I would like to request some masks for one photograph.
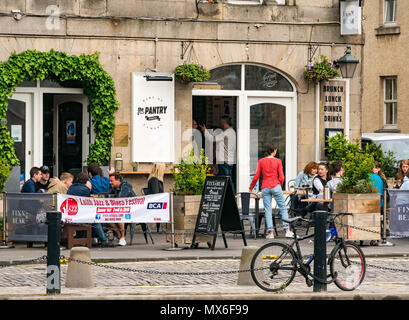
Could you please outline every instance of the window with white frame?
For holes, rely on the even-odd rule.
[[[397,77],[383,77],[384,97],[384,127],[395,127],[396,129],[397,123]]]
[[[392,24],[396,23],[397,4],[397,0],[384,0],[384,24]]]

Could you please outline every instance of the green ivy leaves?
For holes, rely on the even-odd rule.
[[[18,54],[12,53],[7,62],[0,62],[0,118],[5,119],[8,105],[8,98],[12,96],[16,86],[24,80],[43,80],[49,78],[58,80],[62,82],[70,80],[77,80],[83,82],[84,92],[88,97],[96,135],[94,144],[90,145],[90,152],[88,158],[88,163],[106,164],[110,160],[112,139],[115,126],[114,112],[120,107],[116,99],[116,91],[113,79],[103,68],[99,61],[99,53],[88,55],[83,54],[79,56],[57,51],[42,52],[35,50],[28,50]],[[4,158],[12,166],[17,165],[19,161],[16,156],[14,148],[14,143],[5,125],[0,123],[0,157]]]

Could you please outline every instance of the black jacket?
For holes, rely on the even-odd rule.
[[[150,194],[163,193],[164,191],[163,182],[159,180],[155,177],[152,177],[148,182],[148,194]]]

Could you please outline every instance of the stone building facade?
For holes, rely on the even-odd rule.
[[[403,1],[395,1],[380,0],[376,1],[365,1],[363,8],[363,30],[365,37],[365,45],[363,53],[363,73],[362,84],[365,89],[362,93],[362,132],[388,132],[409,133],[409,125],[407,121],[405,102],[409,99],[407,90],[405,72],[405,58],[408,51],[407,31],[409,2]]]
[[[174,131],[173,162],[177,162],[192,142],[183,132],[192,128],[192,119],[199,117],[203,121],[218,122],[210,115],[227,113],[232,117],[234,129],[237,133],[237,191],[247,191],[257,158],[270,138],[279,145],[279,152],[286,165],[286,179],[291,179],[310,161],[322,159],[316,138],[319,131],[319,90],[313,82],[304,80],[304,69],[308,62],[317,60],[324,54],[331,60],[339,58],[344,54],[346,44],[351,45],[353,55],[365,63],[377,57],[363,56],[363,38],[359,36],[340,36],[339,0],[230,1],[220,0],[215,3],[191,0],[13,0],[0,3],[0,59],[5,62],[12,52],[20,52],[30,49],[44,51],[55,50],[77,55],[99,52],[101,62],[115,82],[120,107],[115,116],[118,127],[116,134],[126,138],[121,144],[114,142],[112,149],[112,163],[118,154],[122,154],[126,179],[132,182],[137,193],[144,184],[153,163],[140,161],[139,173],[130,173],[134,141],[144,138],[134,134],[132,121],[135,95],[132,74],[172,74],[176,66],[185,63],[195,62],[215,71],[210,82],[203,84],[184,84],[174,81]],[[36,139],[25,147],[26,168],[52,161],[59,141],[46,138],[55,122],[57,106],[72,101],[80,105],[87,105],[80,88],[63,88],[51,83],[38,83],[18,88],[13,99],[30,105],[31,112],[27,113],[26,129],[44,139]],[[367,111],[361,118],[361,98],[362,93],[361,64],[359,64],[354,77],[348,81],[348,123],[346,127],[351,138],[359,138],[362,127],[373,114]],[[86,129],[90,114],[83,106],[83,117],[76,120],[83,126],[83,162],[89,141]],[[381,42],[404,41],[401,35],[377,37]],[[367,90],[362,101],[367,107],[376,97]],[[252,140],[251,129],[258,129],[258,145]],[[166,190],[171,188],[171,177],[168,173],[165,180]],[[235,81],[227,79],[236,74],[236,87],[228,87]],[[373,18],[367,13],[366,27]],[[382,67],[377,65],[371,72],[378,72]],[[220,107],[225,109],[221,112],[215,110]]]

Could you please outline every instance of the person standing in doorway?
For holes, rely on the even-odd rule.
[[[232,179],[233,171],[233,167],[236,163],[236,133],[232,126],[232,118],[228,116],[223,116],[220,121],[220,125],[221,129],[217,129],[212,134],[206,129],[205,124],[201,126],[207,141],[216,141],[216,162],[218,166],[218,176],[228,176]],[[233,187],[234,189],[234,182]]]
[[[257,169],[253,179],[250,185],[249,191],[253,192],[254,187],[262,173],[263,177],[262,186],[261,184],[263,203],[265,212],[265,216],[267,228],[267,239],[274,239],[272,216],[272,198],[273,196],[279,207],[282,218],[288,219],[288,213],[282,188],[282,185],[285,179],[281,160],[275,157],[278,148],[272,145],[267,148],[265,155],[267,155],[258,161],[257,165]],[[283,228],[286,230],[285,237],[294,237],[293,231],[290,231],[288,223],[283,221]]]

